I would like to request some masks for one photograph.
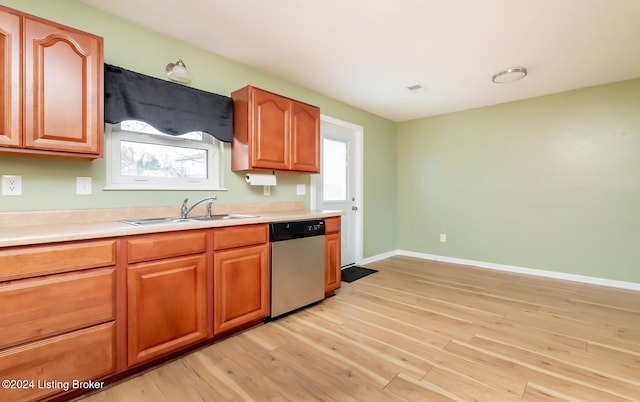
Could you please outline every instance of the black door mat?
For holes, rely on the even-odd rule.
[[[366,276],[374,273],[379,271],[372,269],[356,266],[352,266],[341,270],[342,279],[341,280],[349,283]]]

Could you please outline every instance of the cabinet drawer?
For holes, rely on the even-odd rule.
[[[85,272],[61,274],[34,279],[26,279],[0,284],[0,334],[0,348],[96,324],[114,319],[114,308],[115,268],[102,268]]]
[[[99,378],[115,371],[114,334],[114,322],[107,323],[22,346],[13,348],[0,352],[0,379],[25,379],[34,382],[34,386],[27,389],[10,389],[0,388],[0,398],[3,402],[35,400],[62,391],[64,384],[68,383],[70,391],[74,380],[81,381]],[[58,388],[46,388],[47,384]]]
[[[226,227],[215,230],[213,240],[214,250],[218,250],[267,243],[268,241],[268,225],[250,225],[246,226],[242,226]]]
[[[0,250],[0,281],[30,277],[49,274],[66,272],[84,269],[115,265],[115,240],[105,240],[103,241],[95,241],[59,244],[54,245],[22,247]]]
[[[148,235],[127,239],[128,251],[128,262],[132,263],[173,257],[198,253],[202,253],[206,251],[206,232],[202,231],[197,231],[193,232],[177,232]]]
[[[341,218],[339,217],[332,217],[330,218],[325,218],[325,229],[326,233],[333,233],[340,232],[341,230]]]

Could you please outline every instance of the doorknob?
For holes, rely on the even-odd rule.
[[[357,206],[352,206],[352,211],[357,211],[358,210]]]

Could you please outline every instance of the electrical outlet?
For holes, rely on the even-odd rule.
[[[446,236],[446,234],[440,234],[440,242],[441,242],[445,243],[447,241]]]
[[[90,177],[76,177],[76,194],[79,195],[88,195],[92,194],[92,178]]]
[[[270,196],[271,194],[271,186],[265,185],[263,191],[263,195],[266,196]]]
[[[306,195],[306,185],[304,184],[297,184],[296,187],[296,195]]]
[[[2,195],[12,195],[17,196],[22,195],[22,185],[21,176],[11,175],[2,175]]]

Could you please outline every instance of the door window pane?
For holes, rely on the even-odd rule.
[[[324,138],[323,141],[323,195],[324,201],[347,201],[347,143]]]

